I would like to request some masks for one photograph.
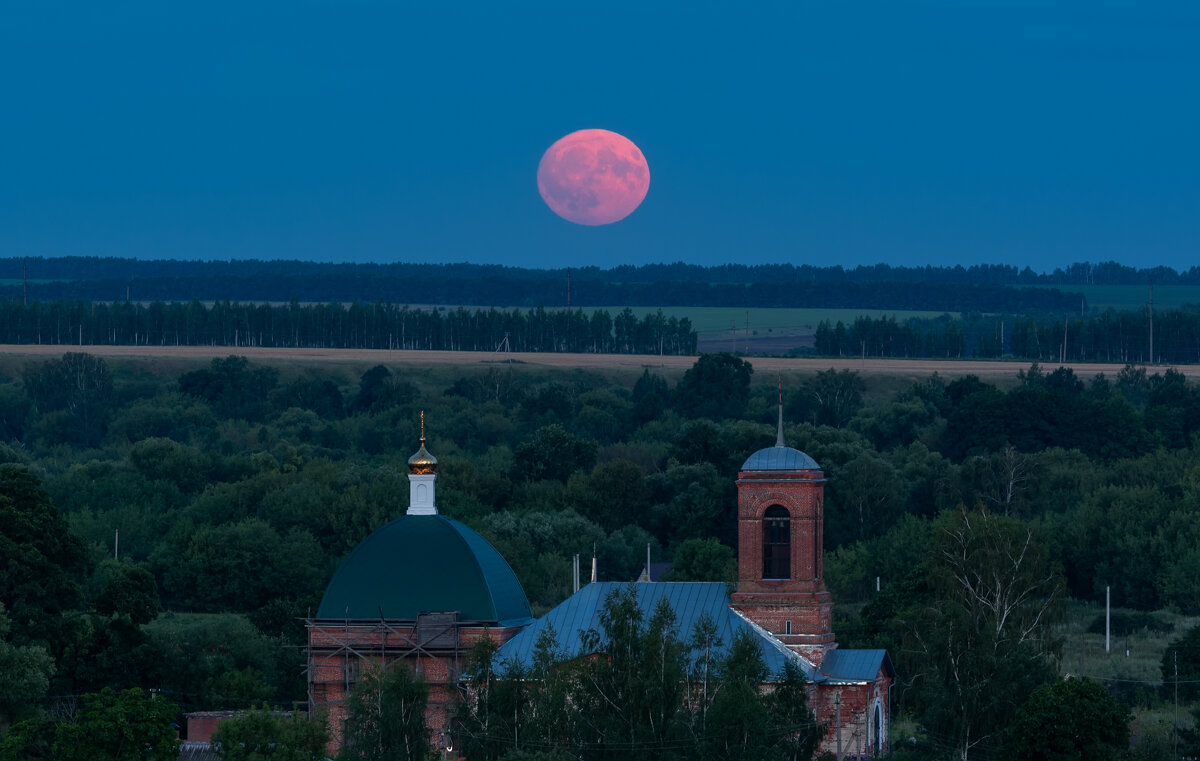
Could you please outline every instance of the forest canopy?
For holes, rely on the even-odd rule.
[[[1031,546],[1029,573],[1012,577],[1048,603],[1041,621],[1053,622],[1066,598],[1098,601],[1110,586],[1114,605],[1200,614],[1200,514],[1197,487],[1200,391],[1176,371],[1129,366],[1114,376],[1079,377],[1070,369],[1028,366],[1013,383],[993,384],[976,377],[898,379],[831,370],[760,379],[732,355],[707,355],[686,373],[559,370],[510,365],[475,368],[253,362],[239,356],[172,364],[107,360],[76,351],[55,359],[31,360],[0,378],[0,569],[0,601],[5,607],[0,648],[20,663],[33,698],[8,710],[18,713],[44,697],[152,687],[185,710],[255,706],[303,699],[299,619],[316,606],[334,569],[365,536],[407,509],[406,459],[416,449],[420,411],[426,412],[428,447],[439,459],[438,508],[486,535],[512,565],[538,613],[570,594],[572,555],[595,556],[602,580],[633,580],[646,560],[676,560],[676,580],[728,580],[735,540],[735,473],[749,454],[776,441],[778,383],[783,383],[785,440],[820,462],[826,476],[826,577],[840,604],[839,640],[847,647],[887,647],[898,663],[897,705],[949,737],[963,728],[946,719],[957,710],[999,715],[992,704],[960,704],[934,657],[912,643],[965,630],[956,621],[981,622],[976,599],[922,613],[956,571],[940,563],[953,536],[965,547]],[[1057,647],[1049,629],[997,643],[1007,669],[1006,717],[1056,669]],[[10,539],[36,535],[45,547]]]

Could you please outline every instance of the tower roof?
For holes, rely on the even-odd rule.
[[[801,451],[793,448],[780,445],[757,450],[741,466],[741,471],[821,471],[820,466],[813,458]]]
[[[780,376],[777,434],[776,446],[761,449],[754,453],[742,464],[741,471],[820,471],[820,467],[813,458],[801,451],[786,446],[784,434],[783,402],[782,397],[782,381]]]
[[[390,522],[372,533],[343,561],[328,586],[317,613],[318,619],[380,619],[415,620],[420,613],[458,611],[460,619],[506,626],[527,624],[532,618],[528,600],[514,572],[497,550],[483,537],[465,525],[443,515],[407,515]]]

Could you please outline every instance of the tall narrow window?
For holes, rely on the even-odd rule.
[[[776,505],[766,509],[763,520],[763,579],[790,579],[790,516],[786,508]]]

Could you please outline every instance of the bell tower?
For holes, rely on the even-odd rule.
[[[732,596],[732,607],[749,620],[762,627],[794,651],[818,666],[836,645],[832,628],[832,598],[823,580],[823,501],[825,478],[819,465],[808,455],[784,443],[781,404],[776,445],[755,452],[743,464],[737,477],[738,503],[738,589]]]

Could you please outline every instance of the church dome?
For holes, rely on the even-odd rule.
[[[799,450],[779,445],[758,450],[752,454],[741,466],[741,471],[821,471],[820,466],[813,458]]]
[[[528,600],[514,572],[501,555],[485,538],[461,523],[442,515],[406,515],[381,527],[365,539],[339,567],[328,586],[317,613],[317,619],[384,619],[415,620],[421,613],[458,611],[460,620],[504,626],[520,625],[533,620]]]
[[[424,410],[420,415],[420,443],[419,450],[409,458],[407,463],[411,475],[435,475],[437,470],[437,459],[426,448]]]
[[[408,459],[408,466],[411,475],[422,475],[435,474],[437,467],[437,459],[425,449],[424,438],[422,438],[420,447],[418,451]]]

